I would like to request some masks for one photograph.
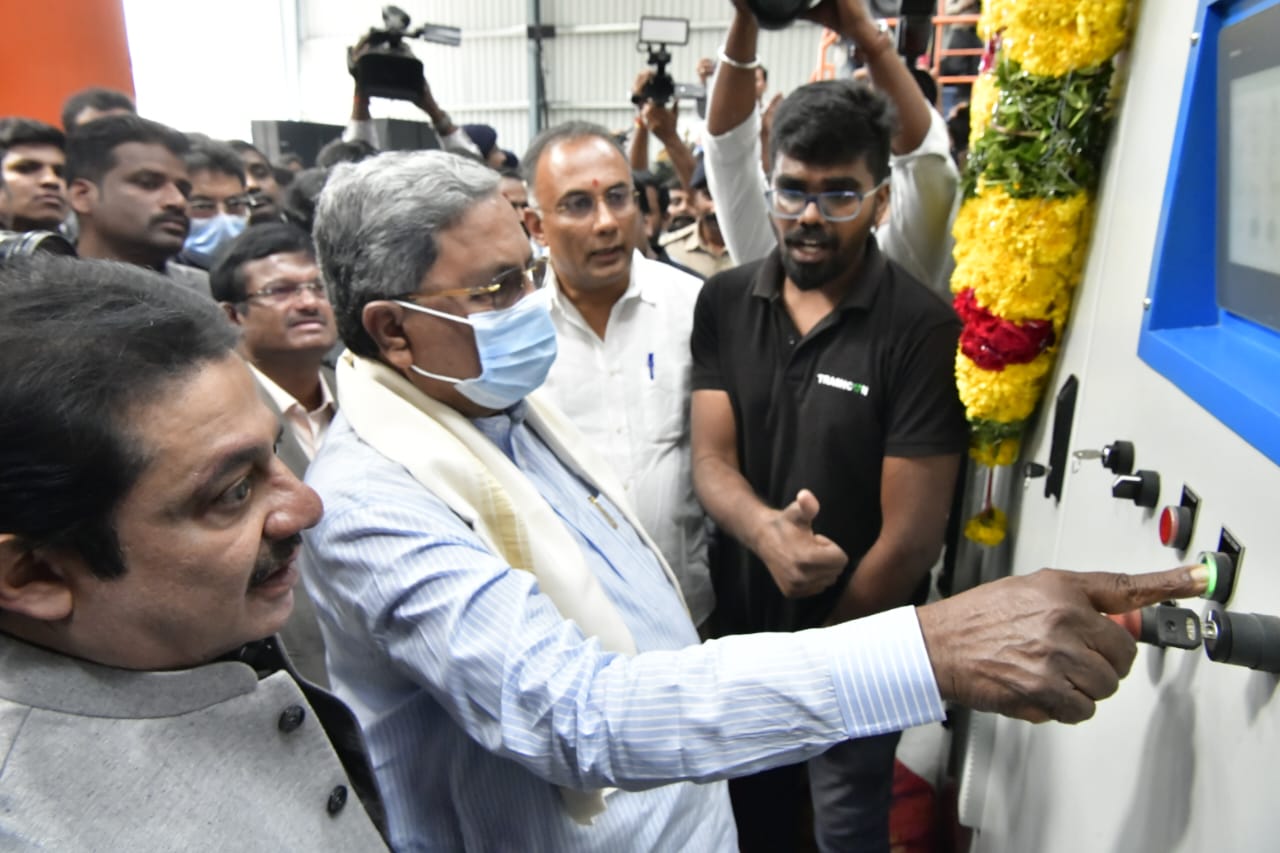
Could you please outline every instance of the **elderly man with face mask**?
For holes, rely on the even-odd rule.
[[[298,579],[299,532],[319,518],[321,503],[273,454],[278,422],[256,396],[248,368],[234,350],[238,336],[214,303],[135,266],[97,261],[34,259],[0,266],[0,489],[0,729],[5,760],[0,770],[0,846],[7,850],[298,850],[365,851],[385,848],[369,814],[381,814],[372,777],[349,712],[333,697],[296,680],[272,636],[289,616]]]
[[[1184,569],[1139,579],[1051,572],[1005,580],[921,609],[904,608],[822,631],[734,638],[700,645],[674,580],[606,464],[538,390],[556,355],[555,330],[528,242],[494,172],[472,161],[438,151],[393,153],[335,170],[320,199],[314,237],[348,353],[338,363],[339,412],[306,477],[325,499],[326,517],[304,537],[303,571],[324,631],[332,683],[358,713],[386,801],[391,842],[396,849],[569,851],[682,849],[736,851],[737,840],[723,779],[812,756],[836,743],[941,717],[944,697],[1033,719],[1081,720],[1092,714],[1095,700],[1113,692],[1135,653],[1132,638],[1100,614],[1203,589],[1206,580]],[[617,196],[595,203],[626,207]]]

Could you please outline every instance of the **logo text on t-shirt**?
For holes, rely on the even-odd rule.
[[[864,397],[869,395],[869,387],[861,383],[853,382],[849,380],[824,373],[818,373],[816,378],[819,384],[835,388],[841,390],[858,394]]]

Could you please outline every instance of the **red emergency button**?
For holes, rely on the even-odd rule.
[[[1191,537],[1193,516],[1190,508],[1183,506],[1166,506],[1161,513],[1159,521],[1159,535],[1161,543],[1166,546],[1180,550],[1186,550]]]

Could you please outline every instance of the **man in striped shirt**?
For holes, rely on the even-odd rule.
[[[785,635],[748,635],[700,644],[675,582],[602,460],[592,454],[569,422],[536,392],[554,357],[554,330],[517,214],[498,193],[498,175],[463,158],[431,151],[391,153],[335,169],[318,204],[315,238],[348,354],[338,363],[339,413],[306,478],[325,500],[326,516],[304,539],[304,571],[325,635],[331,681],[361,722],[386,805],[391,843],[397,850],[736,850],[737,838],[723,779],[808,758],[840,742],[941,718],[944,699],[1035,720],[1083,721],[1126,673],[1135,653],[1130,637],[1099,615],[1197,591],[1204,585],[1182,570],[1140,579],[1049,572],[1001,581],[925,608],[901,608],[831,628]]]

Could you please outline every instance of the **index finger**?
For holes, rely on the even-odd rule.
[[[1096,609],[1104,613],[1120,613],[1137,609],[1171,599],[1197,597],[1208,588],[1209,570],[1204,565],[1194,565],[1158,572],[1133,575],[1114,573],[1074,573],[1070,579],[1087,597]]]

